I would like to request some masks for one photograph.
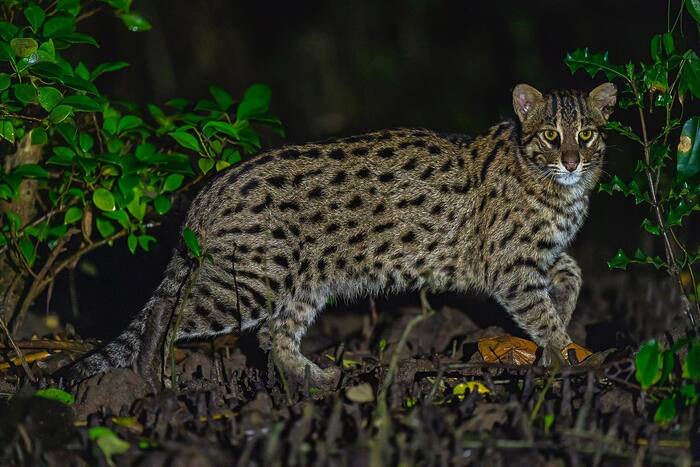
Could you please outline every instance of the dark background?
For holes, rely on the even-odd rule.
[[[101,89],[108,95],[144,103],[161,103],[173,97],[206,98],[208,84],[217,84],[239,97],[248,85],[262,81],[273,89],[272,111],[281,118],[287,133],[286,139],[268,139],[266,147],[399,126],[422,127],[443,131],[477,134],[500,119],[512,116],[511,89],[521,81],[542,89],[576,87],[591,89],[604,80],[580,73],[572,77],[562,60],[567,52],[582,47],[609,51],[612,62],[648,59],[650,36],[666,31],[666,2],[552,1],[513,1],[487,2],[420,0],[390,1],[232,2],[228,1],[136,0],[133,6],[150,20],[154,29],[145,33],[130,33],[108,11],[85,21],[86,32],[95,35],[102,48],[82,51],[84,61],[91,67],[102,61],[126,60],[131,67],[101,78]],[[84,337],[113,337],[146,300],[159,281],[177,235],[182,208],[171,215],[167,226],[156,231],[160,243],[149,253],[139,252],[132,256],[122,244],[93,253],[83,261],[97,272],[86,275],[84,266],[75,273],[81,318],[71,317],[66,276],[58,281],[51,307],[73,323]],[[590,218],[572,249],[583,266],[585,279],[592,284],[608,276],[605,263],[620,246],[632,251],[639,243],[639,225],[646,212],[620,197],[594,194]],[[629,173],[638,150],[612,135],[608,155],[609,173]],[[615,117],[633,125],[633,116],[619,111]],[[662,251],[647,244],[647,252],[658,254]]]

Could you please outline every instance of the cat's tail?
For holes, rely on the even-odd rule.
[[[73,384],[96,374],[104,372],[111,368],[130,367],[143,374],[144,370],[143,365],[157,364],[158,352],[161,348],[176,301],[189,271],[187,261],[176,252],[169,264],[164,278],[142,310],[137,314],[124,331],[111,341],[101,348],[96,350],[67,368],[60,370],[55,376],[63,378],[66,383]]]

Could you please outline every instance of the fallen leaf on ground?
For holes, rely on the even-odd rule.
[[[562,354],[567,361],[572,365],[576,365],[582,363],[589,357],[593,354],[591,351],[575,343],[571,343],[562,350]],[[576,360],[577,361],[572,362],[569,357],[572,352]]]
[[[374,401],[374,393],[373,389],[371,385],[367,383],[364,383],[359,385],[351,387],[346,390],[346,395],[348,399],[354,402],[362,403],[366,402],[370,402]]]
[[[478,345],[479,352],[486,363],[499,363],[515,365],[531,365],[535,362],[537,349],[537,345],[531,341],[513,336],[508,335],[504,336],[490,337],[479,340]]]
[[[460,383],[455,386],[452,391],[454,395],[457,395],[460,400],[464,399],[464,396],[467,391],[471,392],[476,391],[480,394],[488,394],[492,391],[482,383],[478,381],[468,381],[466,382]]]

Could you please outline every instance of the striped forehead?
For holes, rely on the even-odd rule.
[[[590,124],[591,120],[588,113],[585,96],[581,92],[565,90],[563,91],[554,91],[547,95],[548,102],[547,111],[547,118],[563,125],[577,125],[581,122],[581,125]]]

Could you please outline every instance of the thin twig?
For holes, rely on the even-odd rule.
[[[8,342],[13,349],[19,360],[23,369],[29,380],[33,383],[37,381],[30,368],[22,352],[19,348],[14,341],[10,332],[3,319],[0,319],[0,326]]]

